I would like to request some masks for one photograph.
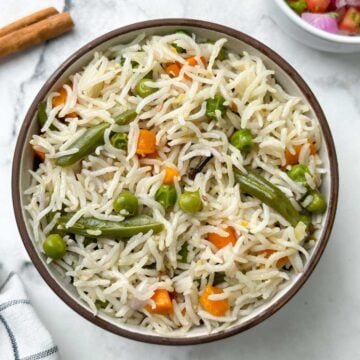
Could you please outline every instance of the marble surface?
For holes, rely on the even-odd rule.
[[[0,242],[0,263],[20,273],[32,301],[40,317],[52,333],[63,359],[157,359],[320,359],[332,360],[345,359],[360,359],[360,348],[358,344],[360,337],[360,238],[356,231],[360,214],[360,168],[358,164],[360,125],[360,55],[332,55],[309,49],[291,40],[278,27],[269,12],[273,0],[179,0],[175,2],[160,0],[12,0],[0,2],[0,26],[33,11],[49,5],[70,11],[77,26],[72,33],[0,62],[0,97],[1,119],[0,144],[0,227],[2,231]],[[10,190],[12,157],[17,135],[25,114],[37,91],[57,66],[79,47],[95,37],[115,28],[142,20],[163,17],[182,17],[203,19],[227,25],[245,32],[262,41],[278,52],[296,68],[309,84],[317,96],[327,115],[337,148],[340,168],[340,198],[335,226],[328,246],[319,265],[310,279],[296,297],[280,311],[262,324],[242,334],[217,343],[190,347],[163,347],[138,343],[108,333],[86,321],[61,302],[40,277],[30,262],[21,242],[14,219]]]

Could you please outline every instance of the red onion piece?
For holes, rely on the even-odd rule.
[[[337,33],[338,31],[338,27],[336,19],[332,16],[328,14],[303,13],[301,16],[303,20],[307,22],[317,28],[331,33]]]
[[[356,6],[354,7],[360,6],[360,0],[332,0],[332,3],[335,2],[335,5],[337,9],[338,9],[345,6]]]

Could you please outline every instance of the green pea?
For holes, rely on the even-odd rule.
[[[186,191],[180,196],[179,203],[180,208],[185,212],[192,213],[194,213],[202,210],[202,203],[199,191],[189,192],[191,191]]]
[[[178,254],[179,254],[181,258],[180,261],[183,263],[187,263],[188,251],[188,244],[185,242],[182,246]]]
[[[51,258],[56,260],[60,259],[65,255],[66,251],[66,244],[63,238],[58,234],[50,234],[45,240],[43,244],[43,249],[46,255]]]
[[[123,150],[127,149],[128,143],[128,134],[126,133],[115,133],[110,137],[110,141],[113,147],[117,148],[118,149],[123,149]]]
[[[100,309],[105,309],[109,303],[109,301],[107,300],[104,301],[98,300],[95,301],[95,306]]]
[[[297,164],[293,166],[290,169],[287,174],[293,181],[301,183],[303,186],[307,187],[308,185],[305,174],[307,173],[310,174],[310,172],[307,166],[303,164]]]
[[[157,88],[153,88],[146,85],[149,81],[149,79],[148,78],[144,78],[139,81],[135,88],[137,92],[138,95],[142,98],[144,98],[154,93],[159,90]]]
[[[248,129],[241,129],[232,134],[230,138],[230,143],[239,150],[241,151],[248,152],[252,149],[254,144],[253,141],[253,136],[250,130]]]
[[[215,97],[214,98],[210,98],[206,100],[206,114],[208,118],[213,119],[217,119],[216,112],[218,109],[223,117],[226,111],[226,106],[224,106],[225,99],[220,95],[215,95]]]
[[[128,110],[122,113],[114,119],[116,124],[119,125],[124,125],[128,124],[134,120],[136,118],[137,114],[135,110],[131,109],[132,110]]]
[[[307,10],[307,5],[306,0],[302,0],[292,1],[294,0],[290,1],[288,0],[287,2],[288,4],[296,13],[301,14]]]
[[[164,184],[160,186],[155,195],[155,200],[161,204],[165,210],[175,205],[177,198],[177,194],[176,189],[174,185],[164,185]]]
[[[137,214],[138,210],[138,201],[137,197],[133,194],[129,192],[121,192],[115,199],[113,203],[113,208],[114,210],[122,215],[127,216],[132,216]]]
[[[312,200],[309,205],[306,206],[306,210],[312,213],[324,213],[326,210],[327,206],[326,201],[324,197],[319,191],[315,190],[310,190],[312,191],[309,191],[308,195],[312,196]]]

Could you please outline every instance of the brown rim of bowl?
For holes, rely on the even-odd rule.
[[[332,136],[324,114],[314,94],[294,68],[281,57],[264,44],[243,33],[228,27],[210,22],[192,19],[173,19],[169,18],[145,21],[122,27],[107,33],[86,44],[72,55],[53,73],[40,90],[27,113],[19,134],[13,159],[12,180],[12,191],[13,203],[17,225],[25,247],[33,263],[42,277],[50,287],[65,303],[82,316],[91,322],[107,330],[130,339],[148,343],[167,345],[190,345],[207,343],[232,336],[248,329],[258,324],[273,314],[288,302],[299,290],[313,271],[319,260],[327,244],[335,218],[338,195],[338,187],[339,183],[337,157]],[[239,325],[232,329],[213,334],[196,336],[191,338],[177,338],[140,334],[124,329],[94,315],[91,311],[80,305],[62,289],[60,285],[54,280],[38,256],[26,229],[25,221],[22,215],[20,196],[20,166],[21,154],[28,129],[36,111],[38,103],[44,99],[50,89],[68,67],[85,54],[104,42],[113,38],[133,31],[162,26],[188,26],[211,30],[231,36],[252,46],[267,56],[285,71],[293,80],[300,89],[315,112],[323,132],[329,155],[330,162],[331,184],[328,214],[323,235],[319,240],[320,244],[301,276],[295,283],[292,288],[271,306],[244,323]]]

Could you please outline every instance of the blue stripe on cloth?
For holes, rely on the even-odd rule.
[[[6,302],[2,304],[0,304],[0,312],[4,310],[9,307],[11,307],[15,305],[22,304],[30,304],[30,301],[27,299],[16,299],[18,300],[13,300]]]
[[[0,288],[0,293],[2,290],[8,282],[12,277],[14,274],[15,276],[15,272],[10,272],[5,280],[1,285]]]
[[[23,360],[37,360],[42,359],[51,355],[57,352],[58,350],[57,346],[53,346],[52,348],[46,350],[29,356],[20,359]]]
[[[14,360],[19,360],[19,354],[17,344],[15,337],[13,333],[3,316],[0,315],[0,322],[2,322],[9,336],[13,351],[14,356]]]

